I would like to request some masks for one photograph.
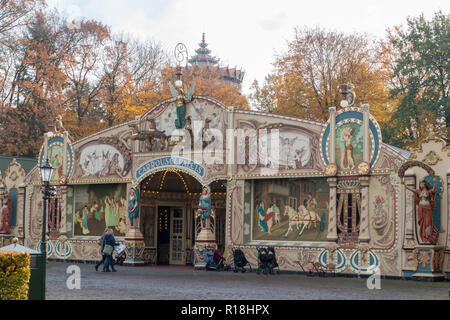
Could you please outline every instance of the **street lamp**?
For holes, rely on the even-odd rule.
[[[55,188],[49,185],[52,175],[54,169],[49,162],[48,157],[44,164],[40,168],[42,182],[44,183],[43,196],[43,212],[42,229],[41,250],[41,254],[42,268],[41,266],[42,274],[42,285],[41,287],[42,293],[41,297],[45,300],[46,280],[46,273],[47,247],[46,238],[47,216],[47,202],[51,196],[55,194]]]

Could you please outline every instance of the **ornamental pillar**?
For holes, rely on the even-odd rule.
[[[329,184],[329,206],[328,225],[328,229],[327,240],[331,242],[335,242],[338,238],[337,233],[337,209],[336,207],[337,203],[336,199],[337,195],[337,179],[335,178],[328,178],[327,181]]]
[[[369,110],[370,108],[368,104],[363,104],[361,107],[363,115],[363,161],[370,163],[370,140],[369,121],[369,117],[370,115]]]
[[[360,223],[359,242],[370,242],[369,217],[369,176],[364,176],[360,178],[361,190],[361,200]]]
[[[329,156],[329,162],[331,163],[335,163],[336,161],[336,107],[331,107],[329,108],[330,118],[329,122],[330,124],[330,136],[328,148]]]
[[[137,266],[144,265],[143,255],[145,247],[144,237],[139,227],[140,226],[141,206],[141,201],[138,196],[138,208],[139,212],[137,217],[133,220],[133,225],[131,225],[131,218],[130,220],[127,213],[127,231],[125,237],[124,245],[126,246],[126,251],[127,257],[123,264]],[[127,192],[129,198],[131,189],[132,191],[132,186],[128,184]],[[136,187],[136,191],[137,189],[140,187]]]

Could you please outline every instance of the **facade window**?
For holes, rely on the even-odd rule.
[[[337,193],[337,212],[338,240],[342,247],[354,247],[358,243],[360,222],[361,202],[361,192],[359,187],[346,188],[344,184],[344,188],[338,188]]]

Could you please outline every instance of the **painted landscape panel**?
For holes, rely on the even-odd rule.
[[[297,179],[273,179],[255,180],[254,184],[252,218],[252,240],[287,241],[325,241],[327,236],[328,206],[329,188],[325,178],[299,178]]]

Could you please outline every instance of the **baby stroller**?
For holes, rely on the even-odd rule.
[[[235,264],[234,271],[235,273],[239,271],[243,272],[242,273],[246,272],[245,266],[248,265],[250,269],[251,272],[252,270],[252,268],[250,264],[246,258],[245,255],[241,249],[235,249],[237,250],[233,250],[234,266]]]
[[[206,261],[207,262],[206,266],[206,270],[211,270],[220,271],[224,269],[224,263],[223,258],[217,249],[215,249],[207,252]]]
[[[262,247],[258,249],[258,267],[257,274],[263,273],[264,274],[273,274],[273,272],[274,268],[278,267],[277,274],[279,274],[279,266],[276,259],[275,251],[273,247],[268,247],[267,249],[263,247]]]
[[[275,251],[274,247],[268,247],[267,250],[267,266],[270,274],[271,272],[271,275],[276,267],[277,269],[276,273],[279,274],[280,272],[279,266],[277,262]]]
[[[123,244],[119,244],[115,246],[114,247],[114,256],[113,254],[114,264],[117,265],[122,265],[126,258],[126,246]]]

